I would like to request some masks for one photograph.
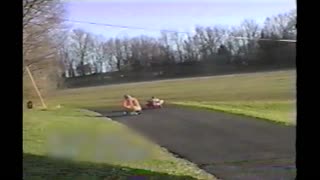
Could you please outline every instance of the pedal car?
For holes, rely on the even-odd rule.
[[[161,100],[158,102],[152,100],[148,100],[150,101],[147,101],[146,107],[150,109],[155,109],[162,108],[163,100]]]

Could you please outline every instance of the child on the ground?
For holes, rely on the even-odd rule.
[[[138,99],[135,98],[129,95],[125,95],[124,98],[123,104],[122,104],[125,110],[125,113],[129,113],[134,115],[135,114],[140,114],[142,109],[138,100]]]

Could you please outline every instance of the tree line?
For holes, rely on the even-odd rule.
[[[295,43],[277,40],[295,40],[297,31],[296,28],[296,9],[292,11],[267,18],[262,26],[252,20],[244,20],[240,26],[234,27],[219,26],[207,27],[203,27],[199,26],[195,28],[194,33],[188,33],[170,32],[162,31],[160,37],[151,37],[147,36],[114,38],[105,39],[104,37],[96,35],[81,29],[75,29],[69,32],[67,42],[59,49],[60,59],[64,68],[64,77],[70,77],[85,76],[95,74],[103,74],[110,71],[124,74],[130,72],[132,74],[146,72],[159,72],[160,74],[171,75],[179,73],[184,74],[194,74],[206,71],[211,72],[217,69],[241,67],[248,67],[253,68],[257,67],[280,66],[287,67],[295,65]]]
[[[266,19],[263,25],[260,25],[253,20],[245,20],[239,26],[231,27],[222,26],[202,27],[195,27],[194,32],[184,33],[162,31],[159,37],[140,36],[136,37],[107,38],[79,29],[70,30],[65,21],[65,8],[62,0],[23,0],[23,90],[24,96],[34,96],[35,93],[25,67],[29,67],[42,93],[48,90],[54,90],[58,84],[65,82],[69,79],[75,79],[79,81],[91,77],[90,81],[106,81],[105,74],[110,74],[114,77],[125,77],[135,79],[151,76],[164,76],[171,77],[219,72],[234,72],[240,69],[261,69],[274,66],[285,67],[291,67],[295,65],[295,43],[276,41],[283,39],[296,39],[296,10],[274,16]]]

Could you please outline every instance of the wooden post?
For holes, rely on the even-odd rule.
[[[26,69],[29,76],[35,89],[37,94],[39,97],[41,102],[44,109],[47,109],[47,107],[38,88],[35,82],[30,70],[28,66],[26,66]]]

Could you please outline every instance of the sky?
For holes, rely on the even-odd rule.
[[[284,13],[296,8],[296,0],[68,0],[66,3],[68,19],[73,20],[117,25],[139,27],[151,30],[144,30],[128,29],[111,27],[81,23],[69,22],[70,28],[80,28],[98,35],[108,37],[122,37],[126,36],[130,37],[142,35],[155,36],[159,35],[160,30],[163,29],[186,32],[192,32],[196,26],[213,26],[217,25],[232,26],[236,26],[246,19],[252,19],[262,24],[266,18],[280,13]]]

